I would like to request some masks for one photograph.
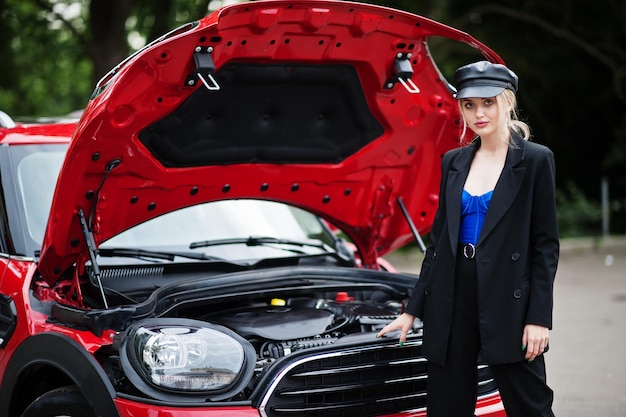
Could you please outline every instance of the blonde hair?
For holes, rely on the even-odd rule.
[[[513,131],[521,136],[525,140],[529,140],[531,136],[531,133],[529,125],[519,119],[517,107],[517,99],[515,93],[508,89],[504,89],[496,98],[499,114],[505,116],[500,118],[500,122],[506,131]],[[459,112],[460,110],[463,121],[460,139],[462,143],[466,135],[468,126],[463,114],[461,100],[458,100]],[[507,136],[504,140],[510,141],[510,137]]]

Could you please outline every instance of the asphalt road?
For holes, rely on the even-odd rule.
[[[626,417],[626,239],[619,238],[597,242],[589,240],[563,241],[561,255],[555,286],[554,328],[551,334],[551,349],[546,355],[548,383],[555,392],[554,412],[557,417]],[[421,260],[420,254],[403,252],[386,256],[400,271],[415,272]]]
[[[554,410],[556,417],[626,417],[626,245],[618,244],[596,249],[583,249],[564,251],[561,257],[555,287],[554,327],[551,337],[551,349],[546,358],[549,384],[555,392]]]

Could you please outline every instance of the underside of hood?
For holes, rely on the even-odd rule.
[[[437,207],[441,155],[459,144],[459,114],[452,87],[442,78],[425,45],[430,36],[441,36],[472,45],[488,59],[500,63],[498,55],[466,34],[419,16],[377,6],[338,1],[269,1],[231,5],[162,37],[123,62],[99,83],[73,138],[57,186],[40,259],[40,271],[51,285],[69,266],[87,260],[85,235],[92,235],[95,245],[139,223],[179,208],[222,199],[255,198],[283,202],[309,210],[346,232],[357,246],[364,265],[374,265],[376,258],[414,239],[400,207],[402,202],[420,234],[429,231]]]

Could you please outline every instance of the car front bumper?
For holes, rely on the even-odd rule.
[[[139,402],[121,398],[117,398],[115,402],[119,412],[120,417],[206,417],[210,416],[221,417],[258,417],[261,415],[258,409],[248,406],[220,406],[212,407],[208,406],[198,407],[178,407],[164,406]],[[493,395],[485,396],[478,399],[476,410],[476,417],[507,417],[499,395],[495,394]],[[426,417],[425,410],[416,410],[397,414],[392,414],[383,417]]]

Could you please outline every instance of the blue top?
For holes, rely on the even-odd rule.
[[[493,190],[481,195],[477,196],[472,195],[463,188],[462,199],[460,233],[459,241],[464,244],[466,243],[477,244],[478,240],[484,221],[487,210],[493,194]]]

